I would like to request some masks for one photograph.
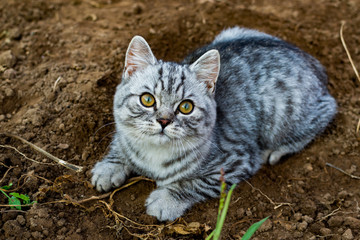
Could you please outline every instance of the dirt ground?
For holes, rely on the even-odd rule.
[[[89,183],[91,167],[106,153],[114,127],[112,113],[112,101],[116,86],[119,82],[127,45],[134,35],[142,35],[149,43],[158,59],[178,61],[195,48],[210,42],[222,29],[236,25],[258,29],[290,41],[318,58],[327,68],[329,76],[329,90],[338,101],[339,113],[329,128],[302,152],[288,158],[275,166],[265,166],[247,182],[240,183],[235,190],[223,231],[223,239],[240,239],[249,225],[267,216],[271,216],[252,239],[360,239],[360,180],[348,175],[360,176],[360,135],[355,132],[360,115],[360,86],[341,42],[339,31],[342,21],[346,21],[344,37],[355,63],[360,67],[360,2],[356,0],[306,0],[300,1],[264,0],[220,1],[193,0],[189,1],[69,0],[0,0],[0,131],[16,134],[54,155],[71,163],[84,167],[84,171],[79,173],[59,165],[15,138],[0,135],[0,187],[13,182],[12,191],[29,195],[37,204],[17,210],[7,206],[7,198],[0,192],[0,239],[168,239],[203,239],[215,227],[218,203],[218,198],[198,204],[175,222],[162,223],[145,214],[144,200],[156,186],[152,181],[142,180],[111,195],[103,195],[95,191]],[[344,173],[328,165],[329,163],[341,169]]]

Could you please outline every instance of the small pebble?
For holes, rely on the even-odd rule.
[[[302,232],[305,231],[308,226],[308,223],[304,221],[302,222],[297,224],[297,229]]]
[[[351,228],[356,229],[360,229],[360,220],[356,218],[352,217],[348,216],[350,217],[346,217],[344,223],[344,225],[350,226]]]
[[[308,163],[307,162],[304,166],[304,169],[308,172],[314,171],[313,170],[312,164]]]
[[[354,237],[352,233],[351,229],[347,229],[342,235],[343,239],[350,240],[354,239]]]
[[[11,97],[14,96],[15,93],[13,89],[9,88],[5,88],[4,92],[5,90],[5,94],[7,97]]]
[[[302,214],[300,213],[295,213],[294,216],[295,220],[297,221],[301,220],[302,216]]]
[[[342,190],[344,191],[340,191],[338,194],[338,196],[340,199],[344,199],[349,196],[349,194],[346,190]]]
[[[69,148],[69,145],[67,144],[62,143],[58,145],[58,148],[63,149],[64,149],[64,150]]]
[[[309,216],[306,215],[301,218],[308,223],[311,223],[315,220]]]
[[[4,78],[7,79],[12,79],[16,77],[16,71],[14,69],[10,68],[11,69],[6,69],[3,74]]]
[[[0,121],[3,121],[5,119],[5,115],[1,114],[0,117]]]
[[[17,222],[21,225],[23,225],[21,226],[25,225],[26,221],[23,215],[18,215],[16,218]]]
[[[60,131],[61,130],[65,130],[65,126],[62,122],[59,126]]]
[[[251,210],[247,209],[249,210],[246,210],[245,214],[246,212],[246,216],[252,216],[252,214]]]
[[[324,236],[330,235],[332,233],[331,229],[327,228],[321,228],[320,231],[320,233]]]
[[[12,54],[11,50],[6,50],[8,51],[1,52],[0,55],[0,66],[10,67],[8,68],[10,68],[14,66],[16,62],[16,59],[14,55]]]
[[[327,222],[330,227],[338,227],[342,226],[343,222],[344,222],[344,218],[341,216],[332,216]]]
[[[64,218],[62,219],[61,219],[57,222],[57,226],[61,227],[65,225],[66,221]]]
[[[258,231],[261,232],[265,232],[271,230],[273,226],[272,223],[273,222],[269,219],[268,219],[259,227]]]

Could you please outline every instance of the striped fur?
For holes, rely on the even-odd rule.
[[[156,217],[161,221],[174,219],[180,216],[195,203],[218,196],[220,169],[224,169],[227,184],[232,184],[253,176],[264,162],[277,163],[282,156],[299,151],[319,133],[323,131],[336,113],[336,102],[330,95],[326,87],[327,78],[324,68],[317,60],[292,45],[272,36],[256,31],[236,27],[222,32],[211,44],[197,50],[180,63],[164,62],[155,58],[145,40],[140,37],[135,37],[130,44],[126,57],[122,83],[117,88],[114,100],[114,115],[116,123],[116,132],[108,155],[93,168],[92,184],[100,191],[107,191],[114,187],[120,186],[132,172],[156,179],[158,188],[151,193],[146,202],[147,213]],[[191,100],[195,106],[193,110],[188,116],[179,112],[178,107],[182,100]],[[144,93],[151,93],[155,99],[155,106],[145,108],[140,102],[140,96]],[[170,123],[163,128],[157,119],[169,119]],[[221,67],[218,62],[220,53]]]

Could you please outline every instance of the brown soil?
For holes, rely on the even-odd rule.
[[[58,165],[14,138],[0,135],[0,186],[13,183],[16,192],[27,194],[38,203],[32,207],[23,207],[21,211],[7,207],[7,198],[0,192],[0,239],[133,239],[139,237],[154,239],[202,239],[215,227],[218,198],[196,205],[175,223],[160,223],[145,213],[144,201],[156,184],[143,180],[110,196],[80,202],[93,196],[102,196],[89,185],[90,169],[106,153],[114,125],[99,128],[112,121],[112,98],[120,78],[125,52],[130,39],[135,35],[141,35],[147,39],[157,58],[180,61],[188,52],[210,41],[224,28],[237,25],[258,29],[290,41],[318,58],[328,69],[330,90],[339,103],[339,112],[333,124],[306,149],[274,166],[264,166],[248,183],[243,182],[235,189],[223,232],[223,239],[239,239],[251,224],[267,216],[271,217],[255,235],[254,239],[360,239],[360,182],[326,164],[332,164],[351,174],[360,176],[359,137],[356,133],[356,126],[360,116],[360,87],[340,40],[339,31],[342,19],[346,21],[344,35],[355,63],[360,64],[360,4],[358,0],[286,1],[279,0],[267,1],[258,0],[220,1],[193,0],[189,1],[47,0],[0,1],[0,126],[0,132],[10,132],[22,137],[58,157],[86,168],[81,174]],[[5,145],[14,147],[36,162],[29,160]]]

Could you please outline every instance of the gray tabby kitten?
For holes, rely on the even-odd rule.
[[[211,44],[199,49],[187,57],[182,63],[164,62],[155,58],[147,42],[141,37],[137,36],[132,39],[127,50],[122,81],[117,87],[114,102],[114,114],[116,125],[116,131],[108,155],[92,169],[92,183],[98,191],[108,191],[112,188],[120,186],[132,172],[149,177],[156,180],[158,188],[151,193],[146,202],[147,213],[162,221],[175,219],[196,203],[219,195],[219,185],[220,169],[224,168],[226,181],[229,185],[248,178],[257,172],[263,163],[276,164],[282,156],[300,151],[319,133],[323,131],[336,114],[336,102],[326,88],[327,76],[323,67],[316,59],[294,46],[275,37],[257,31],[235,27],[221,32]]]

